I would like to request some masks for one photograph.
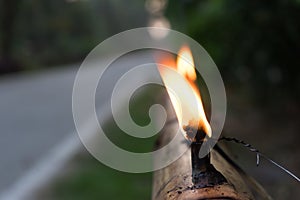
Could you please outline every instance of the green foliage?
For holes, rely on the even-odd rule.
[[[33,64],[40,65],[51,65],[63,62],[69,62],[80,57],[92,47],[96,36],[93,33],[93,29],[92,24],[89,23],[88,6],[84,3],[68,3],[65,1],[53,0],[55,1],[45,1],[29,0],[23,2],[21,6],[16,27],[15,28],[16,33],[15,37],[15,41],[13,45],[15,50],[15,57],[28,66]]]
[[[68,63],[79,62],[97,45],[106,38],[123,30],[140,26],[145,24],[146,15],[143,9],[143,1],[132,0],[129,8],[127,2],[116,0],[111,1],[103,0],[91,0],[87,1],[81,0],[27,0],[25,1],[18,1],[18,11],[17,9],[15,20],[10,22],[13,30],[8,30],[3,27],[0,33],[0,43],[1,45],[1,35],[8,31],[13,31],[12,40],[8,46],[13,49],[9,56],[19,63],[21,69],[35,68],[39,68],[43,66],[50,66]],[[0,54],[7,51],[7,46],[4,50],[0,45]],[[7,21],[10,21],[9,17],[5,17]],[[1,55],[0,56],[0,65],[1,63]]]
[[[151,173],[141,174],[131,174],[117,171],[101,164],[89,155],[83,154],[80,155],[71,163],[76,169],[63,178],[60,179],[51,189],[50,193],[41,197],[44,199],[70,200],[95,199],[119,199],[121,198],[125,200],[140,199],[150,199],[151,193]]]
[[[150,120],[149,114],[149,110],[152,105],[159,103],[155,95],[152,94],[158,94],[162,93],[163,89],[162,87],[154,85],[145,86],[138,89],[131,98],[130,104],[129,105],[129,109],[131,117],[135,123],[141,126],[145,126],[150,123],[154,124]],[[121,130],[113,119],[108,125],[104,127],[104,131],[109,139],[115,144],[119,147],[132,152],[150,152],[153,150],[153,146],[157,135],[147,138],[139,138],[131,136]],[[154,133],[154,127],[153,130]]]
[[[259,96],[263,99],[267,96],[279,97],[286,93],[291,93],[296,94],[300,92],[299,71],[296,66],[300,66],[300,61],[298,58],[298,52],[300,52],[300,42],[299,38],[300,30],[300,6],[299,1],[294,1],[276,0],[270,1],[248,0],[237,1],[231,0],[224,1],[220,0],[206,0],[198,1],[188,0],[186,1],[170,1],[167,13],[168,18],[169,17],[174,28],[185,32],[199,42],[211,55],[220,69],[225,81],[228,83],[251,85],[256,92],[260,92]]]

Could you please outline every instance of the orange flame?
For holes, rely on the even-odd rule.
[[[194,65],[192,54],[190,50],[187,46],[183,46],[179,51],[176,62],[175,64],[172,58],[164,59],[161,63],[165,66],[158,66],[159,72],[166,87],[177,116],[179,123],[180,127],[182,128],[187,125],[200,129],[202,128],[210,138],[212,134],[211,128],[207,120],[204,110],[201,98],[200,93],[195,83],[197,77]]]

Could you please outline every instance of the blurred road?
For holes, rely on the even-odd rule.
[[[82,147],[76,133],[72,115],[72,93],[73,85],[79,65],[77,65],[38,72],[6,76],[0,78],[0,124],[1,130],[0,134],[1,138],[0,143],[0,199],[8,195],[10,199],[18,199],[24,194],[18,194],[10,197],[11,193],[25,193],[44,182],[38,179],[49,179],[59,162],[65,160],[72,155],[70,152]],[[118,60],[109,66],[111,67],[106,70],[106,75],[98,85],[101,90],[96,92],[96,103],[98,117],[100,121],[109,118],[102,113],[109,108],[109,100],[116,81],[127,71],[133,67],[146,63],[153,62],[152,54],[144,54],[134,55],[134,53]],[[131,80],[144,80],[152,75],[148,73],[142,73]],[[124,89],[121,95],[126,95],[126,85]],[[31,182],[36,182],[34,186],[26,186],[31,184]],[[123,100],[120,96],[119,101]]]
[[[22,74],[4,77],[0,81],[0,125],[1,129],[0,152],[0,192],[6,189],[10,186],[27,171],[52,148],[70,134],[74,128],[72,117],[72,111],[71,102],[73,82],[76,74],[77,66],[70,68],[65,68],[62,70],[55,69],[55,70],[29,74]]]

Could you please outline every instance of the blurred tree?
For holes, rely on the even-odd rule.
[[[257,95],[259,102],[264,102],[265,97],[271,97],[275,99],[289,94],[299,98],[300,90],[300,80],[298,79],[300,72],[297,66],[300,66],[300,61],[298,57],[300,50],[300,24],[298,20],[300,19],[300,2],[297,0],[274,0],[270,1],[248,0],[237,1],[231,0],[224,1],[220,0],[204,0],[200,1],[192,0],[170,1],[169,4],[167,14],[174,28],[186,32],[204,46],[211,55],[219,67],[227,83],[242,83],[246,85],[253,86],[252,89],[261,94]]]
[[[16,30],[17,34],[14,42],[15,52],[26,67],[40,67],[40,65],[53,65],[67,63],[76,61],[80,59],[94,46],[96,38],[94,31],[93,25],[90,21],[91,16],[89,7],[87,3],[82,1],[70,3],[68,1],[54,0],[50,1],[28,0],[23,3],[19,13],[19,18]]]
[[[23,1],[13,0],[9,1],[5,0],[0,0],[0,18],[1,22],[0,41],[0,72],[8,72],[22,69],[37,68],[45,66],[54,66],[67,63],[80,62],[95,46],[108,37],[121,31],[145,25],[146,19],[146,14],[143,1],[135,0],[130,0],[130,7],[128,7],[128,2],[117,0],[92,0],[88,1],[74,0],[29,0]]]
[[[0,3],[0,21],[1,19],[0,26],[0,73],[3,72],[14,71],[18,69],[18,65],[15,61],[13,57],[13,49],[12,47],[14,35],[15,31],[14,30],[16,22],[16,18],[19,6],[21,2],[22,1],[15,0],[11,0],[9,1],[5,0],[1,0]]]

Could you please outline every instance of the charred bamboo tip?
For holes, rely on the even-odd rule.
[[[215,167],[211,164],[210,159],[210,154],[209,154],[202,158],[199,158],[199,153],[202,143],[197,142],[193,142],[191,145],[191,150],[192,170],[192,181],[197,187],[202,188],[210,186],[220,185],[221,184],[227,182],[227,181],[223,175],[215,169]]]
[[[191,141],[194,142],[199,143],[203,142],[204,138],[205,140],[206,134],[203,129],[198,129],[191,125],[186,125],[188,126],[183,126],[183,129],[186,133],[187,138]]]

